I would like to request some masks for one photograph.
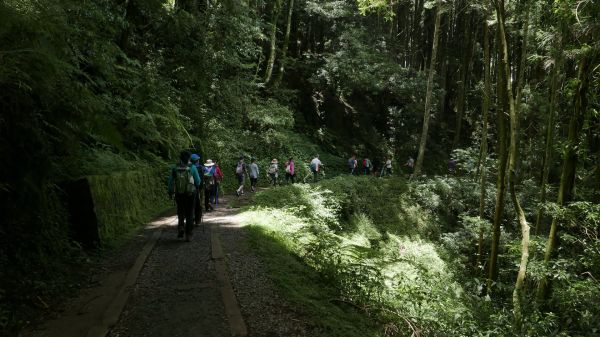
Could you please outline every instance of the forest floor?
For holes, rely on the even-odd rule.
[[[249,197],[230,200],[224,197],[216,210],[205,214],[203,224],[196,228],[191,243],[176,239],[176,216],[160,218],[150,223],[118,251],[106,258],[90,277],[89,286],[81,290],[78,297],[71,300],[60,312],[23,336],[40,337],[63,337],[186,336],[301,336],[312,335],[304,317],[280,296],[266,273],[263,263],[248,244],[247,232],[243,230],[238,214],[238,205],[248,203]]]

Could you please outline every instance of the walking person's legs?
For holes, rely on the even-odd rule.
[[[194,194],[194,201],[193,205],[194,213],[194,222],[196,225],[200,224],[202,216],[202,206],[200,201],[201,197],[201,193],[198,192]]]
[[[243,194],[244,182],[244,178],[243,174],[239,174],[237,175],[239,187],[238,188],[236,191],[236,193],[239,197],[240,194]]]
[[[177,228],[178,238],[183,238],[184,232],[186,213],[185,207],[184,196],[182,195],[175,195],[175,200],[177,207],[178,224]]]
[[[211,193],[211,187],[204,189],[204,196],[205,202],[204,207],[205,205],[205,210],[208,211],[212,210],[212,206],[210,205]]]
[[[191,238],[194,224],[193,213],[193,207],[196,196],[195,194],[191,196],[185,196],[184,202],[185,208],[185,219],[186,217],[185,226],[185,237],[188,242]]]

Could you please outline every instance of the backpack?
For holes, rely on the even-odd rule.
[[[214,174],[216,170],[213,170],[212,166],[211,168],[209,168],[208,167],[204,169],[203,178],[204,176],[205,186],[206,188],[212,187],[215,183],[215,178]]]
[[[239,162],[237,165],[236,170],[236,174],[242,174],[243,172],[243,163]]]
[[[273,164],[269,167],[268,172],[270,174],[275,174],[277,171],[277,165],[275,164]]]
[[[189,166],[185,165],[179,165],[174,169],[175,191],[176,194],[183,194],[192,195],[195,190],[194,178],[192,174],[191,175],[191,170]]]
[[[352,169],[355,167],[355,160],[351,158],[351,159],[348,160],[348,166],[351,170]]]

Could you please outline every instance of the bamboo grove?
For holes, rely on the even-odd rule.
[[[200,147],[218,152],[226,164],[240,153],[310,156],[318,149],[338,158],[368,154],[377,167],[389,155],[400,173],[408,156],[416,158],[409,182],[422,183],[435,176],[448,175],[447,160],[457,159],[460,175],[457,191],[469,190],[476,197],[463,201],[469,221],[452,211],[442,214],[448,232],[467,233],[460,246],[461,276],[477,285],[475,301],[506,318],[515,335],[593,335],[600,319],[597,302],[600,291],[600,2],[591,0],[301,0],[10,0],[0,3],[0,155],[6,163],[0,169],[1,213],[10,220],[0,227],[1,289],[17,289],[15,294],[37,289],[22,306],[34,306],[37,294],[53,293],[67,282],[51,272],[68,268],[72,256],[83,256],[70,240],[60,205],[61,183],[81,176],[136,169],[161,168],[182,148]],[[14,329],[20,318],[7,307],[18,299],[4,290],[0,292],[0,329]],[[490,322],[497,316],[471,318]],[[11,274],[29,280],[19,283]]]

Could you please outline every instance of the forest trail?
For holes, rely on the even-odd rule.
[[[195,228],[192,242],[184,242],[176,238],[177,216],[163,217],[150,223],[109,262],[99,268],[105,271],[96,277],[92,287],[82,290],[79,296],[71,301],[57,317],[44,323],[34,331],[24,334],[33,337],[87,337],[182,336],[263,336],[306,335],[302,322],[298,315],[277,296],[272,283],[264,273],[261,262],[254,254],[247,244],[238,213],[238,209],[229,205],[225,198],[216,210],[204,215],[204,224]],[[248,203],[248,199],[243,197],[230,204]]]

